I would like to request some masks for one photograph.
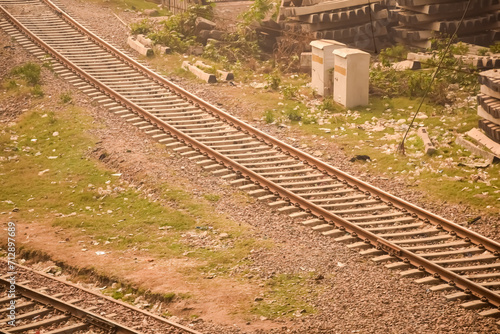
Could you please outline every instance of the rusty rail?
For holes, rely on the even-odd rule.
[[[452,272],[424,258],[370,232],[308,201],[221,154],[156,117],[78,68],[70,61],[36,36],[31,35],[25,27],[0,6],[10,21],[23,31],[35,42],[60,61],[72,71],[130,110],[134,111],[165,132],[181,142],[210,158],[224,164],[227,168],[243,175],[248,179],[279,196],[323,220],[342,229],[366,242],[384,249],[402,260],[430,273],[471,294],[500,308],[500,295]],[[118,58],[156,82],[175,92],[179,96],[192,103],[206,112],[269,145],[288,153],[317,169],[326,175],[344,180],[352,187],[368,192],[373,196],[377,196],[390,205],[413,214],[425,221],[468,240],[497,255],[500,254],[500,244],[410,203],[349,175],[245,123],[192,94],[147,68],[118,50],[82,26],[72,18],[48,0],[42,0],[57,13],[60,17]]]

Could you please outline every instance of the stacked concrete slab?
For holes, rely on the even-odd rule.
[[[464,55],[455,55],[454,57],[461,60],[465,64],[469,64],[479,69],[480,70],[484,70],[496,68],[500,68],[500,53],[491,54],[491,53],[487,56],[480,56],[476,54],[469,53]],[[407,59],[411,61],[416,61],[424,63],[429,60],[436,56],[429,53],[419,52],[408,52]]]
[[[481,85],[481,91],[478,95],[478,114],[481,118],[479,121],[479,128],[491,139],[500,145],[500,70],[494,69],[480,73],[479,81]]]
[[[397,0],[398,9],[393,12],[397,17],[398,26],[391,29],[391,34],[397,42],[424,48],[430,47],[430,38],[440,34],[452,35],[455,31],[467,6],[468,0]],[[473,44],[487,46],[492,44],[500,39],[500,0],[471,0],[467,13],[457,33],[459,40],[465,42]]]
[[[372,50],[376,47],[386,46],[388,28],[390,24],[390,13],[387,6],[388,0],[332,0],[328,1],[320,0],[283,0],[280,10],[279,23],[287,31],[307,33],[314,39],[331,39],[364,49]]]

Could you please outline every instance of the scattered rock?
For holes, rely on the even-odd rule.
[[[392,67],[393,68],[398,71],[411,70],[416,70],[421,69],[421,63],[418,61],[409,60],[405,60],[405,61],[398,62],[393,64]]]
[[[154,17],[159,16],[159,12],[155,9],[146,9],[143,11],[144,15],[146,15],[152,17]]]
[[[195,21],[195,32],[197,35],[203,30],[211,30],[215,29],[216,25],[214,22],[207,19],[201,17],[197,17]]]

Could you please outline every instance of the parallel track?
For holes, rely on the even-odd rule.
[[[500,244],[355,178],[243,122],[179,87],[141,64],[86,29],[63,10],[48,0],[38,1],[31,0],[29,7],[13,0],[0,0],[0,10],[8,21],[0,26],[15,36],[23,34],[31,41],[20,42],[42,59],[46,53],[59,62],[54,68],[73,84],[128,122],[132,123],[161,142],[200,165],[262,200],[268,201],[271,207],[298,219],[304,224],[340,242],[350,243],[348,247],[362,250],[361,254],[372,255],[375,262],[390,262],[386,267],[406,270],[401,272],[402,276],[432,275],[419,280],[424,283],[440,284],[431,289],[438,290],[458,288],[464,291],[450,295],[448,299],[465,299],[473,296],[480,298],[463,305],[471,308],[500,307]],[[484,311],[484,315],[500,315],[499,309]]]
[[[194,334],[201,334],[200,332],[173,322],[128,304],[81,287],[69,282],[60,280],[47,274],[34,271],[27,267],[20,265],[15,265],[15,269],[9,269],[9,273],[0,277],[0,333],[26,333],[34,331],[39,331],[49,334],[78,333],[88,333],[137,334],[151,332],[157,332],[175,334],[189,333]],[[1,260],[0,267],[8,268],[7,261]],[[140,331],[135,328],[147,329]]]

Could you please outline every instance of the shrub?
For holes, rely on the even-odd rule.
[[[29,62],[21,66],[16,67],[11,70],[11,74],[25,80],[28,85],[34,86],[40,83],[41,79],[41,67],[37,64]]]
[[[478,55],[482,56],[486,56],[489,51],[489,49],[487,48],[481,48],[477,51]]]
[[[282,93],[284,98],[287,99],[292,99],[298,96],[299,87],[294,86],[291,84],[288,85],[284,85],[280,87],[281,93]]]
[[[152,29],[153,28],[152,25],[148,19],[144,19],[139,22],[137,22],[130,24],[131,32],[133,34],[148,34]]]
[[[72,97],[70,92],[65,92],[60,95],[60,102],[64,104],[70,103],[72,101]]]
[[[302,115],[299,109],[297,108],[292,108],[294,109],[290,109],[286,110],[285,114],[287,118],[291,121],[299,121],[302,119]]]
[[[404,45],[402,45],[398,44],[398,45],[388,48],[381,50],[380,54],[379,55],[379,59],[385,67],[386,66],[390,66],[390,64],[396,62],[394,61],[399,61],[403,60],[407,58],[408,51]]]
[[[43,97],[44,95],[44,93],[40,85],[36,85],[32,88],[31,93],[34,97]]]
[[[265,76],[267,83],[266,87],[269,89],[274,90],[278,90],[280,87],[281,80],[280,73],[277,71],[273,71],[273,72]]]
[[[497,41],[496,43],[490,46],[490,51],[493,53],[500,53],[500,41]]]
[[[264,121],[268,124],[273,123],[275,121],[275,117],[273,111],[271,110],[266,110],[264,114]]]

